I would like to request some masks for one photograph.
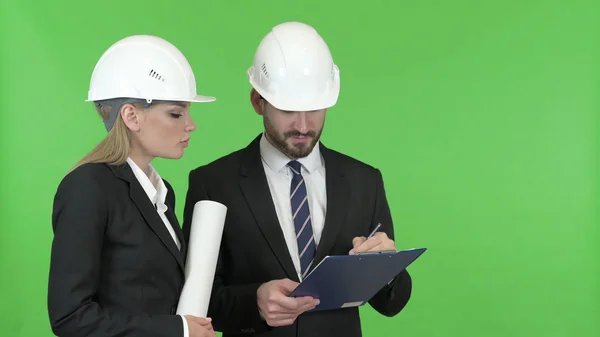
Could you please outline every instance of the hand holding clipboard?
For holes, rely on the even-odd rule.
[[[289,296],[294,297],[311,297],[319,300],[319,304],[311,311],[329,310],[360,306],[367,302],[389,282],[425,252],[426,248],[411,249],[400,251],[396,249],[394,241],[388,238],[384,232],[376,232],[382,224],[378,225],[368,237],[358,237],[353,240],[354,247],[347,255],[327,256],[312,270]]]

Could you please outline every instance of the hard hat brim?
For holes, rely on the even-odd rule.
[[[212,102],[216,101],[216,97],[203,95],[196,95],[193,100],[189,100],[188,102],[201,102],[199,103],[208,102]]]
[[[259,86],[252,83],[253,88],[270,104],[277,109],[284,111],[312,111],[328,109],[336,105],[339,95],[336,93],[320,99],[307,102],[299,100],[293,100],[277,97],[277,96],[266,92]]]
[[[205,103],[212,102],[216,101],[216,97],[204,95],[196,95],[192,98],[183,98],[163,97],[165,98],[157,97],[153,97],[151,101],[167,101],[180,102],[201,103]],[[90,97],[84,102],[91,102],[112,99],[121,97]],[[129,96],[126,98],[140,99],[144,100],[149,98],[145,97]]]

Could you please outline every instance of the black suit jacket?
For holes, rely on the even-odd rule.
[[[85,164],[68,174],[61,182],[55,195],[52,219],[54,238],[52,242],[48,294],[48,309],[52,329],[55,335],[62,337],[110,337],[114,336],[141,337],[183,337],[182,317],[174,315],[184,282],[185,241],[173,210],[175,206],[175,197],[171,186],[166,182],[168,193],[166,201],[168,207],[167,216],[180,239],[183,250],[179,250],[150,200],[128,165],[114,166],[103,164]]]
[[[188,239],[194,204],[199,200],[208,199],[222,203],[228,207],[209,311],[215,330],[224,332],[224,336],[264,336],[296,337],[342,336],[347,337],[362,336],[358,308],[351,308],[302,314],[291,326],[271,328],[260,317],[257,304],[257,290],[261,284],[272,280],[287,278],[299,282],[280,227],[260,157],[259,135],[249,146],[192,171],[189,176],[189,185],[184,212],[183,234]],[[324,228],[313,267],[327,255],[348,254],[354,237],[368,235],[378,222],[382,222],[382,229],[390,238],[394,238],[393,225],[380,173],[377,169],[320,145],[326,168],[327,209]],[[400,312],[408,301],[411,293],[411,277],[405,270],[370,300],[370,305],[383,315],[392,316]]]

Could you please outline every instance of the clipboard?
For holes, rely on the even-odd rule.
[[[344,255],[326,256],[288,296],[293,297],[311,296],[320,300],[320,304],[309,312],[361,306],[368,302],[375,294],[426,251],[427,248],[416,248],[401,251],[365,253],[354,255]]]

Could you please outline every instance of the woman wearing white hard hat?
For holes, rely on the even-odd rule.
[[[48,308],[52,330],[56,336],[202,337],[216,335],[208,318],[176,315],[177,304],[184,284],[184,262],[187,249],[174,211],[175,196],[170,184],[162,179],[150,163],[156,157],[177,159],[182,156],[190,138],[190,134],[196,127],[189,113],[189,105],[193,102],[213,102],[215,97],[197,95],[196,79],[188,62],[182,53],[169,42],[155,36],[135,35],[118,41],[103,54],[93,72],[87,101],[93,102],[108,131],[106,138],[76,165],[60,183],[54,201],[52,219],[54,235],[51,252],[48,295]]]

